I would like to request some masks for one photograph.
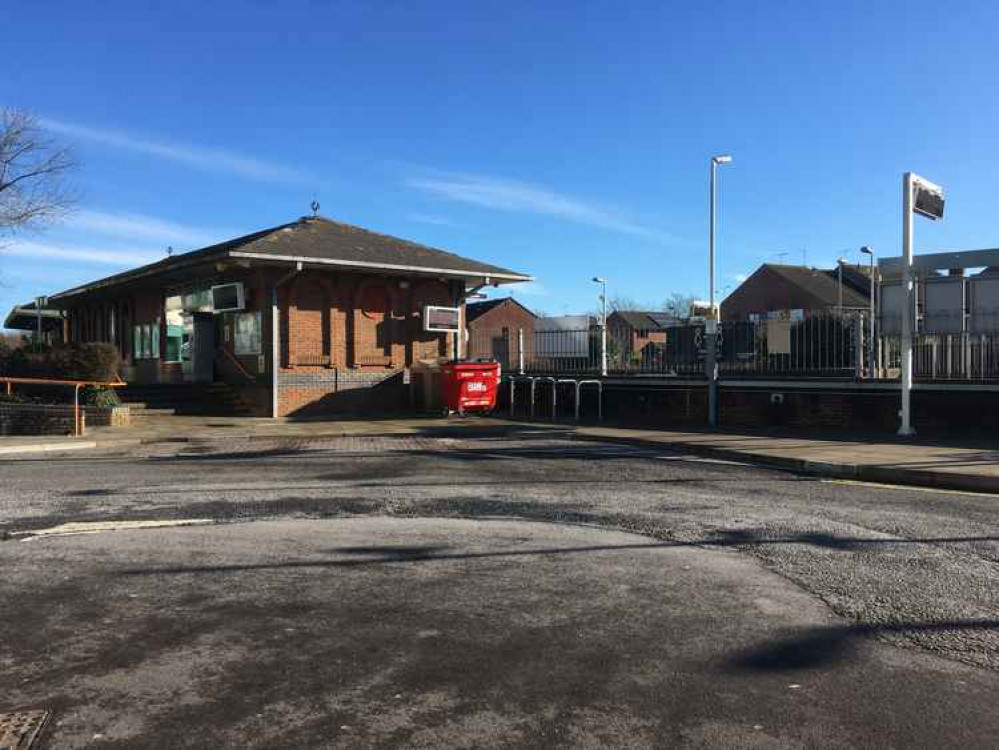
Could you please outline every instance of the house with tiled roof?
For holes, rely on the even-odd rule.
[[[505,371],[517,365],[522,347],[525,361],[529,361],[533,355],[535,322],[537,315],[511,296],[467,303],[465,309],[465,322],[467,333],[467,355],[469,359],[488,359],[498,361]]]
[[[865,310],[869,308],[869,277],[861,267],[844,265],[842,275],[838,269],[826,270],[808,267],[767,263],[762,265],[722,301],[720,308],[721,318],[728,321],[743,321],[778,313],[800,311],[804,314],[819,312]]]
[[[608,336],[613,355],[623,361],[631,360],[640,355],[649,344],[665,344],[667,340],[667,332],[670,327],[678,324],[677,316],[661,311],[622,310],[615,310],[607,319]]]

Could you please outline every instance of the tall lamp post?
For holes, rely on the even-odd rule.
[[[606,377],[608,373],[607,348],[607,315],[606,278],[600,277],[593,277],[592,281],[601,285],[601,291],[600,298],[602,306],[601,321],[601,376]]]
[[[843,266],[846,261],[842,258],[837,258],[838,284],[838,304],[837,309],[838,313],[842,318],[843,308]]]
[[[715,246],[717,193],[716,188],[716,174],[718,166],[731,163],[733,158],[729,155],[714,155],[710,161],[710,216],[709,239],[709,317],[706,323],[707,352],[706,357],[706,373],[708,380],[708,422],[711,427],[717,426],[717,328],[718,324],[715,299]]]
[[[869,326],[867,351],[868,357],[868,377],[873,379],[875,375],[875,364],[874,360],[875,346],[875,318],[876,312],[875,283],[875,255],[873,249],[869,246],[864,246],[860,248],[860,253],[870,256],[870,308],[869,312],[870,318]]]

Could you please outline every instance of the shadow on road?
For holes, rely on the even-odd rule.
[[[769,642],[751,650],[739,653],[728,663],[731,669],[747,671],[790,671],[829,666],[849,659],[854,654],[861,640],[887,634],[911,634],[931,632],[948,633],[959,631],[986,631],[999,630],[999,620],[949,620],[928,622],[903,622],[887,624],[859,624],[812,628],[774,643]]]
[[[838,538],[833,535],[809,533],[757,539],[740,530],[692,541],[661,541],[619,545],[594,545],[578,547],[502,550],[486,552],[447,552],[445,547],[436,548],[378,547],[357,547],[329,550],[328,554],[364,556],[360,559],[305,560],[225,565],[127,569],[119,574],[126,576],[178,575],[185,574],[220,574],[253,571],[304,568],[351,568],[389,563],[433,562],[538,556],[558,556],[589,553],[664,549],[688,547],[735,547],[751,544],[809,544],[842,549],[850,549],[868,544],[928,543],[959,543],[989,541],[999,541],[999,537],[966,537],[913,540]],[[586,519],[574,519],[579,523],[586,523]]]

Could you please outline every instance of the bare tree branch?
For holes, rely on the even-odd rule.
[[[4,109],[0,111],[0,234],[35,228],[64,214],[76,202],[76,197],[67,184],[67,177],[77,165],[71,149],[60,146],[47,136],[36,119],[30,114],[18,110]]]

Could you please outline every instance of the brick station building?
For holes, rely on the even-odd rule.
[[[46,309],[60,311],[64,340],[114,343],[122,356],[124,377],[130,384],[227,383],[256,416],[287,416],[354,408],[375,409],[404,405],[408,400],[408,368],[417,361],[454,356],[455,336],[424,331],[423,316],[426,305],[463,307],[465,296],[479,288],[530,280],[529,276],[439,250],[320,217],[305,218],[163,260],[52,295]]]

